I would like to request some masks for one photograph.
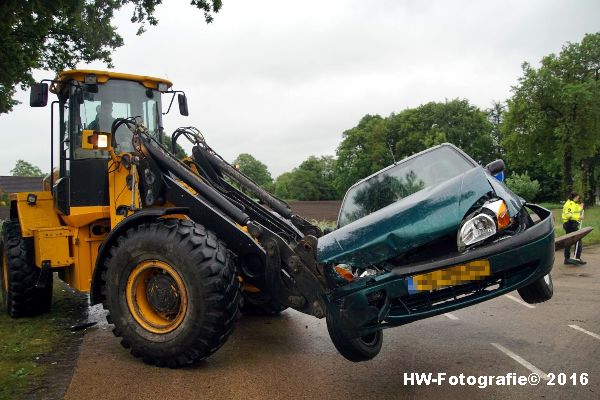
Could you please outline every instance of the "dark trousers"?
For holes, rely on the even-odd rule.
[[[579,224],[577,221],[569,220],[563,224],[563,228],[564,228],[567,234],[577,231],[579,228]],[[576,251],[575,258],[580,259],[581,255],[582,247],[581,239],[576,244]],[[564,249],[564,256],[566,260],[570,258],[570,254],[571,246],[566,246]]]

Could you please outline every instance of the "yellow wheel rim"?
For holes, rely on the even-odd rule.
[[[185,318],[188,302],[186,289],[180,274],[168,264],[158,260],[150,260],[139,263],[131,272],[128,279],[126,289],[126,297],[129,310],[136,321],[147,331],[158,334],[165,334],[174,331]]]

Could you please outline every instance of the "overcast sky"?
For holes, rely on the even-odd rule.
[[[334,154],[343,131],[356,125],[365,113],[387,115],[431,101],[464,97],[482,108],[488,108],[493,100],[506,100],[521,73],[521,65],[525,60],[535,64],[546,54],[557,52],[566,41],[579,42],[584,34],[600,31],[600,0],[539,1],[439,1],[365,0],[293,1],[227,0],[212,24],[205,24],[201,13],[184,0],[168,0],[156,10],[160,24],[139,37],[135,35],[136,27],[129,22],[130,8],[121,10],[114,21],[126,43],[113,56],[116,71],[163,77],[173,80],[175,89],[184,90],[188,97],[190,116],[185,118],[172,111],[163,121],[169,133],[179,126],[196,126],[204,133],[209,145],[230,161],[243,152],[250,153],[266,164],[274,177],[297,166],[310,155]],[[0,175],[7,175],[17,159],[24,159],[49,172],[49,108],[38,109],[28,107],[28,93],[19,93],[22,103],[9,114],[0,116]],[[54,77],[48,71],[35,74],[38,79]],[[105,69],[101,63],[77,66]]]

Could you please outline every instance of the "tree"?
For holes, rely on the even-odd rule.
[[[527,172],[523,174],[514,174],[506,180],[506,184],[512,191],[526,200],[530,202],[534,200],[540,189],[540,184],[536,179],[532,180],[529,176]]]
[[[359,180],[392,163],[394,159],[392,148],[396,145],[389,133],[388,126],[388,120],[378,115],[372,115],[366,114],[359,122],[357,126],[343,132],[341,142],[336,151],[337,157],[335,168],[335,184],[338,191],[343,193],[352,185]]]
[[[338,193],[334,185],[335,177],[335,159],[331,156],[311,156],[290,172],[285,173],[279,176],[275,183],[275,194],[279,197],[304,201],[333,200],[339,198]]]
[[[491,107],[486,110],[487,115],[492,128],[490,132],[491,136],[494,154],[496,158],[504,158],[505,152],[502,146],[502,132],[501,127],[504,119],[504,115],[506,111],[506,106],[503,102],[499,101],[493,101]]]
[[[251,155],[246,153],[242,153],[233,161],[233,165],[260,186],[264,188],[270,189],[269,185],[272,184],[273,180],[267,166],[255,158]]]
[[[293,199],[290,193],[291,181],[292,181],[293,173],[291,172],[286,172],[277,177],[274,183],[274,194],[278,197],[285,199]]]
[[[462,98],[441,103],[431,102],[412,109],[406,109],[397,114],[393,114],[386,118],[368,115],[362,118],[357,126],[344,132],[342,141],[337,149],[336,184],[339,191],[344,192],[354,183],[399,160],[438,144],[449,142],[461,148],[479,162],[486,163],[495,159],[494,143],[491,134],[493,127],[486,113]]]
[[[13,97],[18,85],[24,90],[33,83],[32,71],[36,68],[58,72],[66,68],[75,68],[76,64],[82,61],[87,63],[97,60],[101,61],[112,67],[111,51],[123,45],[123,40],[111,23],[115,12],[127,4],[133,4],[134,11],[130,21],[139,24],[138,35],[144,32],[146,23],[155,26],[158,22],[154,15],[155,9],[163,0],[69,0],[37,1],[5,0],[0,3],[0,38],[0,114],[8,112],[18,103]],[[190,4],[203,11],[207,24],[213,20],[212,13],[218,12],[222,5],[222,0],[191,0]]]
[[[503,142],[513,163],[523,168],[534,163],[541,163],[547,173],[561,175],[560,193],[564,196],[574,188],[584,193],[585,201],[590,201],[596,188],[600,155],[600,33],[585,35],[581,43],[567,43],[558,55],[551,54],[543,58],[539,68],[535,68],[528,63],[522,64],[523,75],[513,89],[513,96],[508,102],[508,108],[502,128],[504,137]],[[559,187],[553,189],[559,194]]]
[[[19,159],[16,163],[14,168],[10,170],[12,176],[33,177],[40,177],[44,175],[39,167],[35,166],[28,162],[23,160]]]
[[[174,156],[175,155],[178,159],[182,159],[188,156],[187,155],[187,154],[183,148],[179,143],[176,143]],[[172,144],[171,137],[165,135],[163,139],[164,145],[168,150],[170,153],[172,150]]]

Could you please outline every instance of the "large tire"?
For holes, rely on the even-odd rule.
[[[357,362],[367,361],[372,359],[379,354],[382,347],[383,339],[383,334],[382,329],[376,332],[360,338],[352,338],[346,335],[344,331],[338,327],[330,313],[328,311],[326,319],[327,326],[330,337],[334,345],[341,355],[350,361]]]
[[[113,332],[117,337],[122,337],[121,344],[136,357],[141,357],[145,363],[174,368],[191,364],[208,357],[223,345],[231,333],[238,315],[240,296],[240,285],[232,257],[223,241],[218,240],[214,233],[191,221],[163,220],[154,223],[141,225],[128,230],[110,250],[110,254],[105,263],[106,269],[103,273],[104,306],[109,312],[107,320],[115,325]]]
[[[287,306],[282,305],[268,295],[262,292],[242,292],[241,312],[246,315],[259,316],[275,316],[287,309]]]
[[[551,299],[553,296],[553,285],[552,278],[550,273],[541,278],[522,288],[518,289],[518,293],[524,301],[530,304],[534,304],[544,302]]]
[[[2,272],[0,276],[2,283],[2,305],[11,317],[26,317],[40,314],[50,310],[52,301],[52,276],[50,273],[46,282],[40,282],[41,269],[34,265],[33,245],[31,238],[23,239],[19,223],[16,219],[4,222],[2,232]]]

